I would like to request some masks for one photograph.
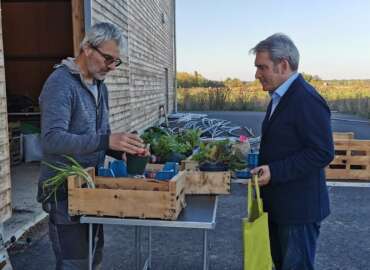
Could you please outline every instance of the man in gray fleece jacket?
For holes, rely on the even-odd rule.
[[[108,96],[107,88],[103,82],[107,73],[113,70],[122,63],[119,57],[123,41],[121,31],[115,26],[109,23],[97,23],[86,35],[81,44],[80,54],[76,59],[70,58],[63,60],[49,77],[45,83],[39,99],[41,112],[43,160],[54,165],[59,162],[68,163],[62,155],[70,155],[84,167],[98,167],[103,165],[106,154],[121,158],[123,152],[134,154],[142,152],[144,147],[143,142],[137,135],[123,132],[111,134],[109,125]],[[79,219],[68,216],[68,197],[66,184],[57,190],[56,196],[50,194],[50,190],[43,188],[43,181],[55,175],[56,171],[45,165],[41,165],[40,179],[37,200],[43,204],[43,209],[49,213],[49,233],[56,259],[56,270],[75,270],[88,269],[88,228],[86,224],[80,224]],[[94,269],[100,269],[102,257],[103,239],[103,229],[101,224],[93,229],[97,239],[94,261]]]

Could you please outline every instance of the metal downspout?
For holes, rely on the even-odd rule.
[[[91,29],[92,23],[92,0],[84,0],[84,19],[85,33],[89,31]]]

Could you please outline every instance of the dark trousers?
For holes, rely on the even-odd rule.
[[[277,224],[270,222],[269,225],[271,251],[273,260],[276,270],[314,270],[314,263],[315,259],[316,245],[320,229],[320,223],[298,224]]]
[[[87,270],[88,268],[89,229],[88,224],[79,224],[79,218],[74,218],[69,216],[67,210],[67,204],[66,200],[61,202],[48,204],[49,205],[44,205],[44,209],[49,213],[49,237],[51,241],[56,260],[56,270]],[[103,225],[93,225],[93,245],[95,241],[96,243],[95,254],[93,264],[93,269],[101,269],[101,265],[103,252],[104,240]]]

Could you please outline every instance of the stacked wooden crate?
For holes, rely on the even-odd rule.
[[[8,134],[9,138],[9,153],[10,157],[11,165],[15,165],[21,163],[22,159],[22,152],[23,147],[21,130],[20,126],[20,122],[9,122],[8,126],[9,132]]]
[[[370,181],[370,140],[358,140],[354,139],[354,134],[350,132],[346,133],[335,133],[333,134],[335,150],[335,158],[329,165],[326,169],[326,178],[329,180],[349,180]]]
[[[230,194],[231,175],[231,171],[219,171],[215,172],[205,171],[199,171],[199,162],[190,159],[183,160],[181,164],[181,168],[185,171],[186,185],[185,190],[186,194]]]

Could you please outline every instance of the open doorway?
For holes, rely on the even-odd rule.
[[[11,175],[13,215],[9,222],[17,220],[13,223],[23,226],[41,212],[40,205],[35,202],[38,178],[39,162],[41,158],[41,148],[39,143],[40,121],[40,111],[38,101],[44,82],[53,70],[53,66],[66,57],[75,55],[78,51],[78,45],[83,35],[83,0],[29,0],[25,1],[11,0],[2,0],[1,5],[2,25],[6,90],[9,136],[9,151],[11,163]],[[5,238],[19,228],[12,226],[9,232],[5,231]]]
[[[2,2],[2,19],[5,74],[9,133],[11,141],[10,148],[11,161],[13,165],[21,163],[27,155],[33,153],[27,153],[18,138],[20,134],[25,135],[38,133],[40,128],[40,111],[38,105],[38,98],[44,82],[53,69],[54,65],[67,56],[73,55],[73,41],[71,11],[71,1],[13,1],[7,0]]]

